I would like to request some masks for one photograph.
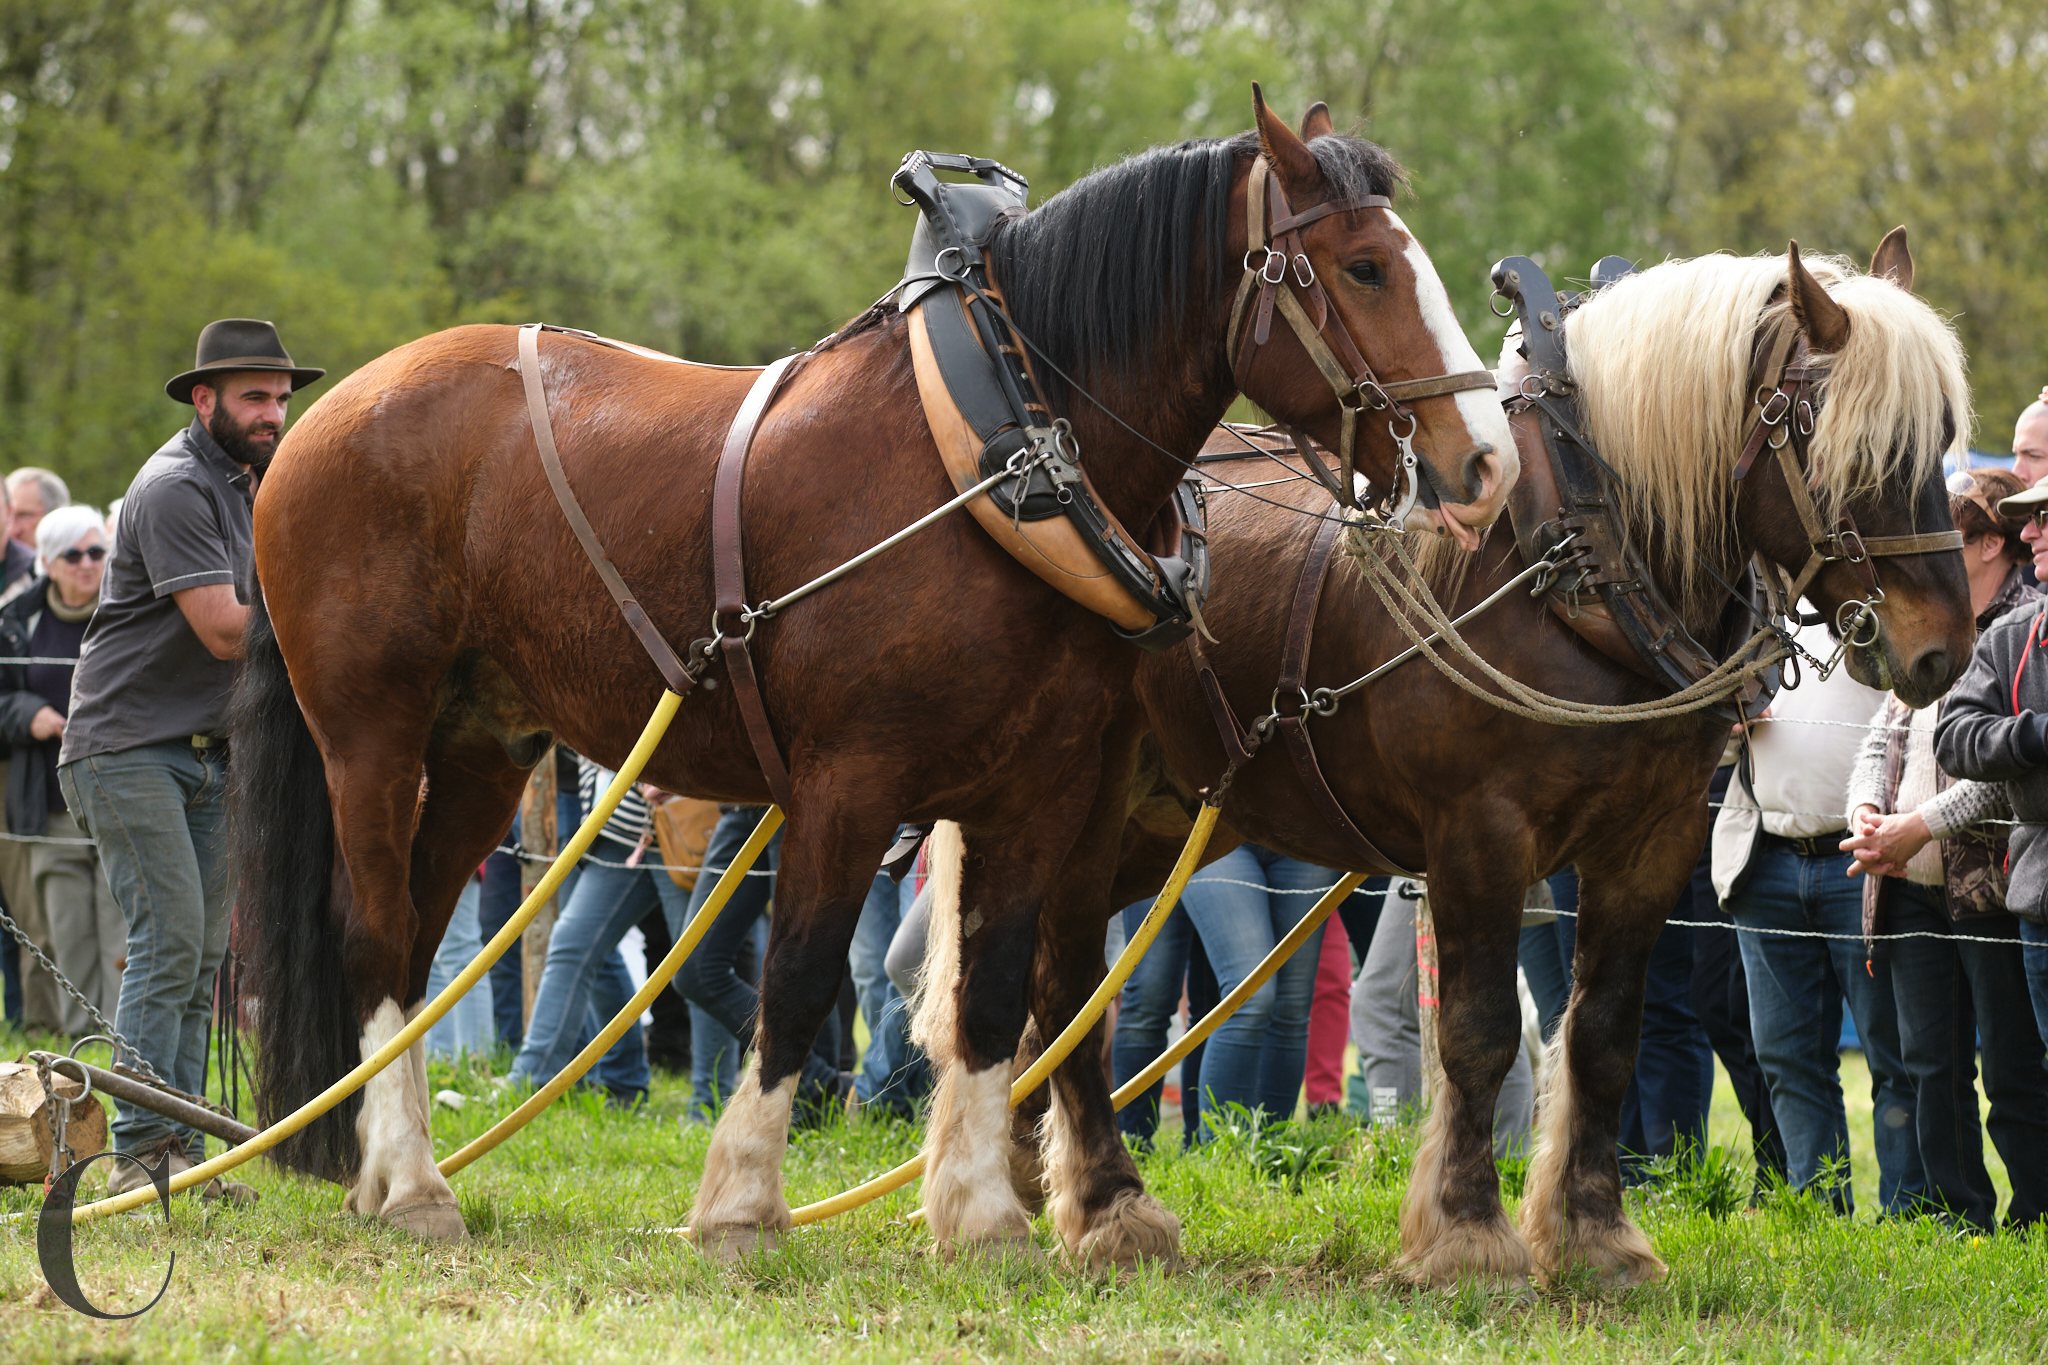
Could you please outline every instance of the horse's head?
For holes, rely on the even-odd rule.
[[[1352,447],[1357,468],[1381,491],[1404,488],[1400,467],[1404,444],[1418,456],[1409,527],[1448,533],[1467,549],[1477,549],[1479,532],[1499,517],[1519,473],[1519,458],[1503,409],[1424,249],[1386,201],[1400,172],[1369,144],[1337,136],[1325,105],[1311,108],[1298,135],[1270,110],[1253,86],[1260,156],[1235,189],[1230,257],[1243,253],[1247,273],[1233,318],[1232,351],[1240,389],[1267,411],[1335,452]]]
[[[1942,456],[1972,424],[1962,351],[1951,329],[1911,292],[1913,267],[1903,227],[1884,238],[1866,276],[1825,264],[1817,276],[1791,244],[1781,300],[1811,352],[1813,407],[1792,403],[1763,442],[1739,506],[1748,542],[1804,582],[1805,597],[1847,642],[1850,673],[1869,686],[1893,691],[1910,706],[1924,706],[1944,694],[1967,665],[1974,640],[1974,613],[1942,478]]]

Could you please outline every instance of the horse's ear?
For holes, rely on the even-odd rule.
[[[1914,277],[1914,266],[1907,243],[1907,228],[1902,225],[1891,230],[1880,243],[1872,257],[1869,272],[1872,276],[1887,278],[1907,292],[1911,293]]]
[[[1806,330],[1812,349],[1826,353],[1838,352],[1847,344],[1850,328],[1850,316],[1825,290],[1802,262],[1798,245],[1796,240],[1790,242],[1788,253],[1788,284],[1793,313]]]
[[[1260,85],[1255,81],[1252,86],[1255,120],[1262,151],[1285,187],[1291,191],[1310,190],[1320,182],[1320,172],[1313,155],[1289,126],[1266,105]]]
[[[1304,143],[1311,141],[1318,137],[1334,135],[1336,130],[1327,105],[1324,101],[1317,101],[1309,109],[1303,119],[1300,136]]]

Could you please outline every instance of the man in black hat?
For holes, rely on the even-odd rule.
[[[223,816],[229,694],[255,584],[251,530],[253,489],[276,450],[292,392],[325,372],[293,365],[270,322],[231,318],[209,324],[200,335],[194,367],[165,385],[170,398],[194,406],[197,418],[144,463],[127,492],[116,549],[81,649],[59,762],[62,800],[99,845],[106,878],[127,919],[127,954],[115,1024],[163,1079],[188,1092],[203,1089],[214,975],[227,946],[230,897]],[[115,1148],[175,1174],[204,1159],[204,1136],[142,1108],[121,1104],[114,1127]],[[108,1179],[111,1193],[147,1184],[147,1177],[122,1162]],[[243,1198],[248,1187],[212,1181],[203,1194]]]

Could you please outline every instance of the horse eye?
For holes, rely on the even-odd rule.
[[[1379,288],[1385,284],[1384,272],[1377,261],[1367,259],[1347,267],[1347,273],[1359,284],[1372,288]]]

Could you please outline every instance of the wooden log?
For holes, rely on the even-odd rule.
[[[539,883],[560,848],[561,837],[574,831],[557,831],[556,752],[551,748],[534,770],[521,801],[521,882],[522,901]],[[522,969],[522,1020],[529,1024],[553,926],[558,916],[560,898],[552,896],[524,931],[520,946]]]
[[[39,1186],[48,1174],[52,1141],[47,1110],[48,1100],[35,1066],[0,1061],[0,1183]],[[65,1136],[77,1161],[106,1149],[108,1137],[107,1111],[97,1098],[89,1097],[73,1107]],[[76,1098],[85,1088],[78,1080],[58,1074],[52,1081],[60,1094]]]

